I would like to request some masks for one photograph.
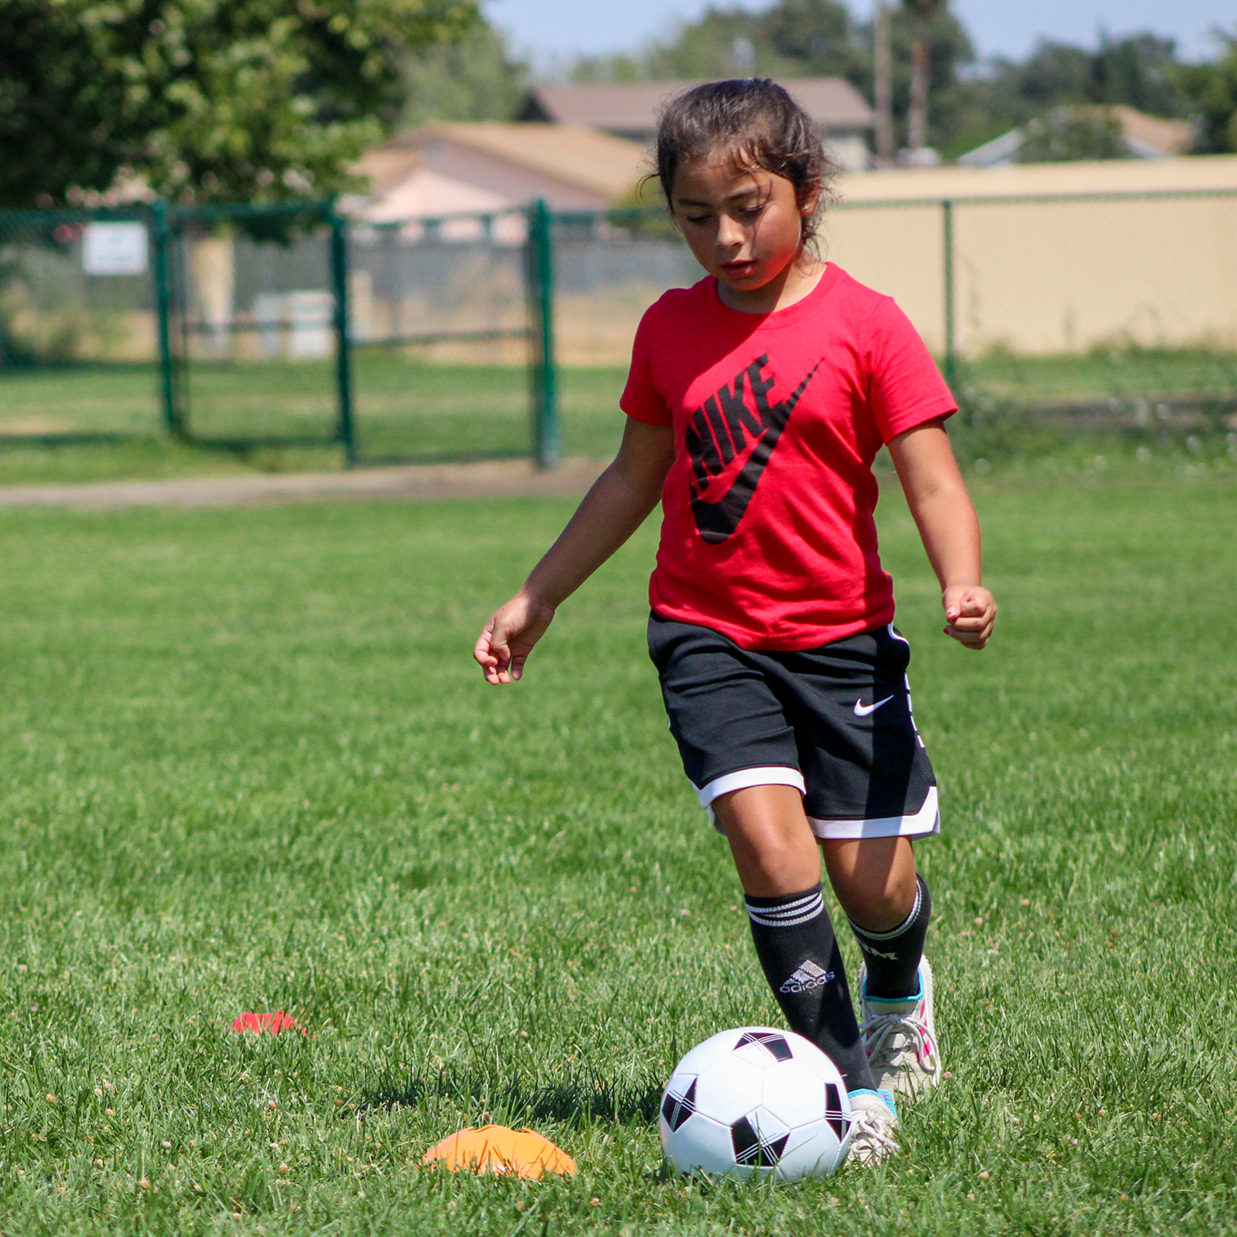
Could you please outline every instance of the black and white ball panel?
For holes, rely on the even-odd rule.
[[[679,1172],[702,1172],[741,1176],[771,1172],[788,1181],[831,1172],[841,1164],[849,1144],[850,1114],[848,1099],[835,1065],[810,1042],[790,1032],[756,1027],[721,1033],[700,1044],[683,1058],[664,1091],[658,1122],[666,1154]]]

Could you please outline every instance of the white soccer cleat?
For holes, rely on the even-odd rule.
[[[852,1115],[851,1136],[848,1158],[864,1166],[874,1166],[901,1150],[894,1135],[899,1123],[893,1098],[887,1090],[880,1091],[863,1089],[850,1092],[849,1097]]]
[[[922,1097],[941,1080],[942,1064],[935,1030],[932,969],[925,957],[919,967],[920,990],[917,996],[903,1000],[872,999],[866,995],[866,966],[860,966],[857,982],[861,998],[861,1036],[876,1086],[908,1098]]]

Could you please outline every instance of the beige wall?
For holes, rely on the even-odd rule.
[[[1097,344],[1126,341],[1145,346],[1207,345],[1237,350],[1237,193],[1230,197],[1067,202],[965,204],[954,206],[955,328],[958,351],[971,356],[1000,345],[1025,354],[1081,351]],[[945,346],[942,208],[933,206],[857,207],[836,211],[826,227],[827,255],[861,281],[896,297],[936,353]]]
[[[998,170],[947,169],[852,178],[842,184],[843,205],[829,216],[823,233],[828,255],[861,281],[896,297],[936,353],[945,349],[942,196],[961,200],[954,205],[955,325],[958,350],[971,356],[997,345],[1028,353],[1062,352],[1127,341],[1146,346],[1209,345],[1237,350],[1237,157],[1044,166]],[[1187,191],[1232,189],[1226,196],[1074,201],[1043,200],[1047,194],[1089,192]],[[1009,194],[1038,194],[1041,199],[1013,203],[994,199]]]
[[[956,342],[961,354],[975,355],[997,346],[1027,353],[1083,352],[1093,346],[1131,342],[1146,346],[1209,346],[1237,350],[1237,155],[1152,161],[1128,160],[986,169],[944,168],[853,174],[838,182],[839,205],[827,215],[822,235],[827,256],[863,282],[896,298],[938,356],[945,348],[942,198],[954,200]],[[564,364],[625,364],[641,312],[662,290],[633,282],[576,298],[560,293],[557,321],[559,356]],[[1060,201],[1058,195],[1110,193],[1180,193],[1200,190],[1225,196]]]

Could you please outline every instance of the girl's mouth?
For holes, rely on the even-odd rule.
[[[753,260],[735,260],[737,261],[726,262],[722,264],[722,270],[732,276],[742,276],[750,273],[756,268],[756,262]]]

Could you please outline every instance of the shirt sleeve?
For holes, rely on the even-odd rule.
[[[643,316],[636,333],[627,383],[619,401],[621,409],[631,418],[654,425],[672,425],[672,413],[653,383],[650,360],[650,342],[656,335],[653,320],[657,306],[653,305]]]
[[[869,320],[867,351],[870,407],[884,443],[929,420],[948,416],[957,410],[957,404],[923,341],[907,317],[891,298],[883,298]]]

